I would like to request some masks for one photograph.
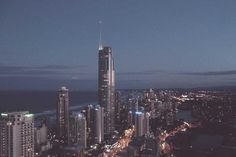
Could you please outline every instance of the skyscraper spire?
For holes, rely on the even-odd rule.
[[[103,49],[102,42],[102,22],[103,21],[99,20],[99,50],[102,50]]]

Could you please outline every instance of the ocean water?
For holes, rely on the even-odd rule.
[[[23,110],[29,111],[33,113],[37,113],[42,112],[48,110],[52,110],[56,109],[57,98],[58,92],[56,91],[0,91],[0,112],[22,111],[25,111]],[[79,91],[70,91],[69,94],[70,106],[75,106],[84,105],[87,103],[93,102],[97,102],[97,92],[93,91],[85,91],[87,92]]]

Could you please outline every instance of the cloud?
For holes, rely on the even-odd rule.
[[[163,75],[164,74],[170,76],[167,74],[174,75],[181,75],[198,76],[226,76],[228,75],[233,76],[231,75],[236,75],[236,70],[219,71],[215,71],[199,72],[178,72],[163,70],[147,70],[143,71],[129,72],[123,72],[117,73],[117,75],[124,76],[149,76],[161,74]]]
[[[142,76],[140,75],[144,76],[149,75],[154,75],[162,73],[167,73],[167,71],[161,70],[147,70],[145,71],[130,72],[121,72],[116,74],[119,75],[133,75]]]
[[[191,75],[206,76],[216,76],[231,75],[236,75],[236,70],[229,70],[227,71],[216,71],[202,72],[193,72],[181,73],[179,74],[187,75]]]
[[[10,76],[46,76],[65,75],[73,75],[83,74],[85,73],[80,73],[76,72],[79,71],[76,69],[80,69],[86,67],[85,65],[72,65],[74,66],[68,65],[55,65],[37,66],[10,66],[0,65],[0,75],[1,77]]]
[[[67,65],[46,65],[47,66],[32,67],[35,69],[45,69],[56,70],[60,70],[73,69],[84,68],[88,66],[84,65],[71,65],[73,66]]]

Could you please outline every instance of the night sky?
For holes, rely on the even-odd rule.
[[[67,85],[70,89],[85,90],[96,89],[97,83],[99,28],[99,21],[102,21],[102,37],[103,45],[112,47],[115,60],[116,78],[118,88],[147,88],[151,87],[164,88],[180,87],[184,88],[193,87],[236,85],[236,0],[230,0],[82,0],[0,0],[0,89],[57,89],[62,85]]]

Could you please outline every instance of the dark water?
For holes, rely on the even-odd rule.
[[[20,111],[25,110],[35,113],[41,112],[47,110],[52,110],[56,108],[57,96],[58,92],[56,91],[0,91],[0,112]],[[80,105],[83,104],[97,101],[97,92],[90,92],[70,91],[69,95],[70,99],[70,106]]]
[[[193,147],[194,148],[199,150],[202,149],[208,149],[215,148],[221,146],[223,139],[223,137],[219,135],[207,135],[201,134],[203,135],[198,136],[196,140],[192,143]]]
[[[199,133],[196,138],[196,139],[191,142],[194,149],[201,150],[215,148],[221,146],[223,141],[223,136],[221,135],[212,135],[201,133]],[[176,118],[179,119],[184,119],[186,121],[191,123],[192,122],[195,120],[193,116],[192,118],[191,111],[187,110],[178,110],[180,111],[176,114]],[[208,126],[204,126],[206,127]],[[206,129],[208,128],[204,128]]]

